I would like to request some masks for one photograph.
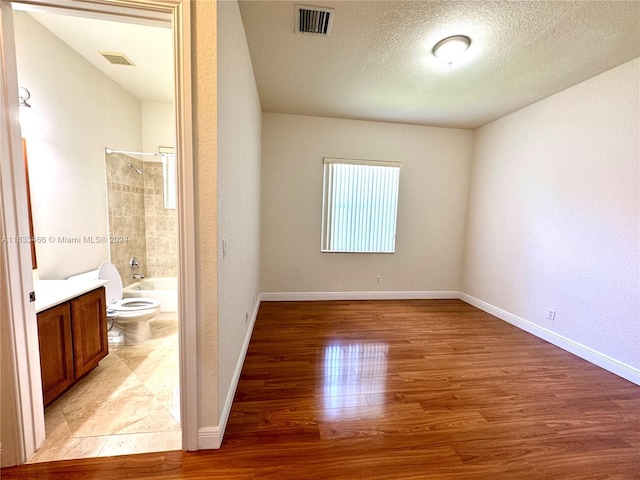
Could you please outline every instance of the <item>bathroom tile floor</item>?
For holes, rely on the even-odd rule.
[[[175,314],[163,313],[150,323],[152,334],[151,339],[138,345],[109,345],[109,355],[102,360],[97,368],[45,410],[46,439],[43,445],[28,462],[33,463],[58,460],[153,452],[181,449],[181,431],[179,421],[179,387],[177,321]]]

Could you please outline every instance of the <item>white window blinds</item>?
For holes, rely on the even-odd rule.
[[[327,252],[390,253],[395,252],[395,241],[400,163],[329,158],[324,158],[322,233],[321,251]]]

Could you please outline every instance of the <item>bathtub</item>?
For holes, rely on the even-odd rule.
[[[157,277],[153,278],[146,278],[130,285],[123,289],[123,298],[140,297],[151,298],[159,300],[161,304],[161,312],[177,312],[178,308],[177,291],[177,278],[173,277]]]

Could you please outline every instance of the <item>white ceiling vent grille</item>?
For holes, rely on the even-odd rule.
[[[295,5],[295,32],[327,36],[330,36],[333,20],[333,9],[329,8],[299,5]]]
[[[108,61],[112,64],[116,65],[120,65],[135,66],[133,62],[125,55],[123,53],[109,52],[98,52]]]

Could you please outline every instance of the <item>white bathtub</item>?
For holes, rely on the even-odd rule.
[[[130,285],[123,289],[123,298],[140,297],[158,299],[161,303],[161,312],[177,312],[178,308],[177,289],[177,278],[173,277],[157,277],[153,278],[146,278]]]

